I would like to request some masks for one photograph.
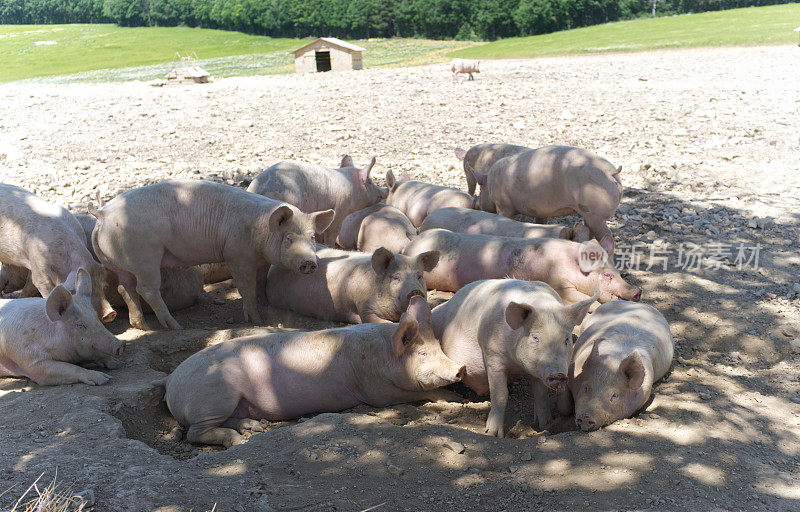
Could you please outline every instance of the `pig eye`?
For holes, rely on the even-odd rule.
[[[427,356],[427,352],[424,350],[420,350],[418,353],[418,355],[423,357]]]
[[[611,272],[609,271],[605,271],[603,275],[606,279],[611,279],[613,276]]]
[[[293,243],[293,238],[291,235],[287,235],[286,239],[285,240],[286,245],[289,246]]]
[[[87,325],[83,322],[78,322],[77,324],[76,322],[76,327],[82,329],[87,329]]]
[[[396,274],[392,276],[392,279],[396,281],[400,281],[401,280],[401,276],[398,274]]]
[[[539,343],[540,341],[539,337],[534,335],[535,336],[531,336],[531,340],[535,343]]]
[[[613,402],[617,400],[618,396],[619,395],[615,392],[611,394],[610,401]]]
[[[565,340],[565,343],[568,347],[571,343],[572,341],[572,336],[570,335],[568,335]]]
[[[423,278],[423,274],[422,273],[418,273],[417,275],[417,279],[420,280],[424,279]]]

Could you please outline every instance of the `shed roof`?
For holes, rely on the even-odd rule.
[[[295,54],[308,47],[320,41],[322,41],[334,46],[337,46],[350,52],[362,52],[366,50],[361,47],[341,40],[337,38],[327,37],[322,37],[314,40],[293,51],[289,52],[291,54]]]

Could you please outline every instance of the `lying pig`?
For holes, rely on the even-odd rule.
[[[266,285],[258,280],[259,269],[274,264],[301,274],[313,273],[317,265],[314,233],[324,231],[333,219],[333,210],[305,214],[293,206],[230,186],[199,180],[173,180],[130,190],[116,197],[96,212],[98,220],[92,239],[95,252],[103,265],[118,274],[121,293],[128,307],[131,326],[147,330],[139,300],[139,295],[151,306],[162,326],[174,329],[182,328],[172,316],[161,294],[161,267],[181,268],[208,263],[226,262],[242,298],[246,321],[262,322],[256,300],[256,290]]]
[[[453,188],[404,179],[396,180],[391,170],[386,174],[386,181],[389,191],[386,203],[397,208],[407,216],[415,227],[419,227],[427,215],[434,211],[442,208],[451,207],[473,208],[475,204],[475,198],[467,193]]]
[[[47,297],[57,284],[65,282],[67,277],[81,267],[89,272],[93,286],[92,303],[100,318],[107,323],[114,319],[115,313],[102,294],[102,284],[104,277],[104,270],[93,258],[87,247],[87,242],[82,228],[73,215],[61,206],[47,202],[26,190],[10,185],[0,184],[0,262],[28,269],[31,273],[31,284],[23,289],[23,297],[33,296],[37,291],[43,297]]]
[[[468,194],[474,195],[477,182],[473,169],[479,173],[486,174],[493,164],[501,159],[533,148],[509,144],[486,143],[476,145],[465,151],[461,148],[456,148],[455,153],[456,157],[463,162],[465,176],[468,186]],[[493,207],[480,204],[481,209],[485,211],[494,212]],[[484,197],[489,198],[487,193]]]
[[[337,244],[345,249],[351,250],[356,249],[363,252],[371,252],[380,247],[384,247],[392,252],[400,252],[418,232],[406,215],[395,207],[380,203],[371,206],[350,214],[344,220],[337,239]]]
[[[203,283],[216,283],[231,279],[231,273],[226,263],[211,263],[200,265],[199,267],[201,271]]]
[[[606,259],[599,260],[595,268],[585,272],[581,267],[580,257],[590,251],[594,254],[602,254],[603,250],[594,239],[583,244],[562,239],[542,238],[528,239],[457,233],[441,229],[433,229],[420,234],[404,249],[404,254],[411,256],[433,250],[441,252],[439,264],[431,271],[424,274],[428,288],[446,291],[456,291],[473,281],[508,277],[530,281],[542,281],[552,286],[567,304],[580,302],[599,291],[598,301],[602,303],[621,298],[638,301],[642,290],[627,283]]]
[[[171,412],[182,425],[188,426],[187,439],[191,442],[229,446],[242,443],[242,437],[230,427],[247,428],[248,424],[257,419],[286,420],[323,412],[336,412],[363,403],[376,407],[440,397],[434,389],[461,380],[464,369],[446,357],[432,331],[430,310],[422,297],[415,296],[398,324],[367,324],[309,332],[284,332],[233,339],[195,353],[178,366],[165,380],[165,400]]]
[[[469,76],[468,80],[474,80],[473,73],[480,73],[479,67],[480,61],[456,58],[450,62],[450,67],[454,80],[458,74],[468,74]]]
[[[479,210],[451,207],[437,210],[426,217],[420,227],[419,232],[440,228],[455,232],[469,234],[482,234],[511,237],[526,238],[560,238],[581,242],[590,240],[588,229],[581,223],[576,223],[573,228],[560,225],[546,225],[521,222],[491,213]]]
[[[423,276],[423,272],[432,270],[438,262],[439,254],[435,251],[421,253],[414,258],[393,253],[381,246],[371,254],[361,254],[326,248],[317,250],[318,268],[314,275],[296,276],[289,271],[277,268],[270,269],[268,276],[268,300],[271,305],[321,319],[354,323],[397,322],[414,296],[426,297],[427,288]]]
[[[190,307],[197,303],[204,296],[203,283],[203,274],[198,266],[184,268],[163,268],[161,274],[161,295],[170,311],[176,311]],[[106,272],[105,280],[103,284],[103,294],[113,307],[127,306],[118,290],[119,282],[117,274],[113,272]],[[92,255],[96,258],[91,241],[92,233],[96,225],[97,219],[89,215],[78,214],[74,215],[81,225],[89,241],[88,247]],[[153,312],[146,304],[144,310],[149,313]]]
[[[485,175],[475,170],[476,179],[481,186],[481,196],[487,193],[498,214],[511,218],[518,213],[536,218],[537,222],[546,224],[548,217],[577,213],[581,215],[592,236],[598,240],[609,255],[613,255],[614,245],[613,237],[606,223],[614,214],[621,200],[622,188],[619,176],[622,167],[616,168],[608,161],[584,149],[565,146],[548,146],[522,152],[497,161]]]
[[[92,285],[90,276],[84,269],[80,268],[68,277],[77,289],[73,294],[62,284],[55,285],[46,298],[26,298],[10,300],[0,300],[0,377],[26,377],[41,385],[53,385],[79,383],[98,385],[106,383],[111,377],[103,372],[83,368],[74,364],[86,361],[95,361],[105,368],[117,368],[120,362],[113,358],[122,354],[124,345],[102,325],[92,304]]]
[[[548,387],[562,393],[566,389],[567,374],[573,350],[572,333],[574,326],[580,324],[597,295],[567,307],[552,288],[545,283],[504,279],[476,281],[461,289],[448,301],[432,311],[434,334],[440,340],[444,353],[456,363],[465,365],[464,383],[480,395],[490,394],[491,407],[486,426],[486,432],[493,436],[504,437],[504,418],[508,395],[508,382],[520,375],[532,376],[536,423],[542,430],[551,420],[548,395]]]
[[[360,169],[355,167],[351,157],[346,155],[342,160],[339,169],[332,169],[312,164],[293,161],[279,162],[259,174],[248,187],[248,191],[297,206],[302,212],[331,209],[336,213],[332,223],[323,234],[323,242],[333,248],[343,221],[350,214],[380,201],[386,196],[386,191],[373,183],[369,175],[375,163],[375,158],[365,167]]]
[[[569,371],[569,392],[559,397],[559,410],[564,417],[574,413],[577,426],[584,431],[590,431],[631,416],[644,406],[651,394],[653,383],[665,375],[669,369],[673,359],[674,343],[668,324],[660,312],[648,305],[623,301],[612,301],[601,306],[589,317],[585,319],[581,327],[582,332],[576,344],[574,359]]]
[[[30,271],[26,268],[8,264],[0,264],[0,294],[8,294],[19,290],[23,290],[27,285],[32,287],[32,289],[24,290],[22,296],[29,297],[38,295],[38,291],[33,287],[30,278]]]

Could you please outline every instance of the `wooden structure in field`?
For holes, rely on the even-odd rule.
[[[336,38],[319,38],[291,52],[295,56],[296,73],[307,73],[328,71],[359,70],[363,68],[362,54],[365,50],[364,48],[351,44]]]

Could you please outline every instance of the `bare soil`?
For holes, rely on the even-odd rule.
[[[486,62],[475,81],[452,81],[444,66],[307,75],[231,78],[204,85],[153,88],[144,83],[0,86],[0,181],[17,184],[81,213],[98,191],[106,199],[132,187],[172,177],[207,178],[242,186],[260,170],[279,160],[293,158],[333,165],[347,152],[361,165],[377,154],[377,172],[406,170],[416,178],[465,188],[465,180],[452,149],[490,140],[535,146],[556,143],[587,147],[623,166],[624,200],[612,224],[620,245],[665,240],[673,250],[666,270],[644,258],[641,268],[625,271],[669,321],[678,346],[674,367],[640,415],[592,433],[576,432],[566,417],[550,432],[534,432],[528,383],[514,383],[505,440],[482,435],[489,402],[458,386],[463,402],[406,404],[384,409],[362,407],[291,422],[263,423],[244,445],[225,450],[188,444],[151,383],[196,350],[235,336],[278,329],[319,329],[333,325],[271,308],[265,310],[268,328],[244,324],[239,295],[228,282],[207,287],[207,301],[175,315],[186,330],[145,332],[130,328],[123,312],[109,328],[130,343],[124,365],[106,386],[39,387],[21,379],[0,379],[0,490],[16,486],[0,500],[6,507],[42,472],[77,490],[94,490],[97,511],[216,511],[449,510],[743,510],[800,511],[800,285],[799,280],[800,167],[798,49],[783,47],[702,49]],[[759,268],[680,268],[677,246],[688,242],[761,245]],[[432,304],[447,299],[447,294],[431,293]]]

